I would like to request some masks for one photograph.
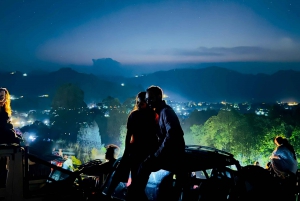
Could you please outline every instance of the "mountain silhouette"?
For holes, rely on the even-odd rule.
[[[95,102],[101,102],[105,97],[110,96],[118,98],[121,102],[126,100],[126,98],[134,96],[140,91],[144,90],[151,85],[159,85],[170,98],[177,101],[179,96],[186,100],[209,102],[219,102],[223,100],[234,102],[263,102],[288,101],[300,101],[300,90],[297,89],[300,85],[300,71],[286,70],[277,72],[271,75],[263,74],[243,74],[235,71],[214,66],[200,69],[175,69],[167,71],[160,71],[142,76],[129,78],[116,79],[109,81],[93,74],[80,73],[70,68],[62,68],[56,71],[48,73],[43,73],[29,74],[26,76],[21,72],[0,72],[2,78],[1,87],[7,87],[12,95],[32,98],[47,94],[49,95],[49,103],[54,95],[59,86],[66,83],[72,83],[77,85],[84,91],[86,103]],[[33,99],[28,99],[28,104],[35,106]]]
[[[122,86],[121,83],[107,81],[100,78],[92,74],[80,73],[70,68],[62,68],[57,71],[41,74],[36,74],[24,76],[22,72],[17,71],[12,74],[12,72],[4,72],[0,73],[0,76],[3,78],[1,83],[3,87],[9,88],[10,93],[18,97],[22,96],[27,98],[30,97],[32,98],[41,96],[42,95],[48,94],[50,100],[54,95],[58,87],[66,83],[72,83],[77,85],[84,91],[86,103],[92,102],[101,102],[105,97],[110,96],[119,98],[121,102],[122,101],[129,97],[134,96],[140,91],[143,90],[140,86],[136,86],[126,85]]]
[[[279,71],[271,75],[263,74],[259,74],[255,75],[251,74],[244,74],[231,70],[214,66],[200,69],[177,69],[166,71],[162,71],[147,75],[128,79],[129,84],[140,84],[144,87],[152,85],[159,85],[167,94],[170,93],[174,95],[178,94],[178,97],[183,97],[188,100],[211,102],[219,102],[223,100],[235,102],[246,102],[244,101],[263,102],[288,101],[300,100],[300,92],[297,87],[300,86],[300,72],[291,70]]]

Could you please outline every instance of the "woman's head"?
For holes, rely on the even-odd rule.
[[[275,136],[274,143],[278,146],[283,144],[283,138],[281,136],[277,136],[276,138]]]
[[[275,137],[274,142],[277,146],[285,144],[288,144],[288,140],[287,139],[280,136],[276,136],[278,137]]]
[[[8,115],[11,116],[11,112],[10,99],[10,95],[7,89],[5,88],[0,88],[0,107],[4,107],[5,113],[6,111]]]
[[[139,92],[136,97],[136,100],[135,109],[143,109],[147,107],[146,100],[145,101],[146,96],[146,92]]]
[[[278,146],[282,145],[288,148],[293,154],[295,161],[296,159],[296,155],[295,151],[293,147],[286,138],[279,136],[278,136],[274,139],[274,143]]]

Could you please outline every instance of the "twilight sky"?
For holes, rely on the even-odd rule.
[[[51,70],[63,66],[84,66],[91,69],[97,65],[109,71],[112,67],[93,61],[102,58],[111,58],[121,63],[124,72],[137,73],[150,72],[154,70],[167,70],[179,65],[194,65],[212,63],[231,67],[230,63],[234,63],[236,69],[242,72],[256,73],[282,69],[291,69],[300,70],[300,0],[294,0],[191,0],[183,1],[173,0],[167,1],[115,0],[0,0],[0,70],[25,69],[44,69]]]

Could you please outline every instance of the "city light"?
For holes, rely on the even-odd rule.
[[[38,96],[41,97],[48,97],[50,96],[46,94],[44,95]]]
[[[24,72],[23,76],[27,76],[26,72],[25,74]]]
[[[32,142],[33,141],[37,138],[34,136],[30,135],[29,138]]]
[[[296,102],[288,102],[287,104],[290,106],[295,106],[299,104]]]
[[[121,86],[124,86],[124,83],[121,83]]]
[[[20,98],[16,98],[14,95],[10,95],[10,100],[15,100]]]

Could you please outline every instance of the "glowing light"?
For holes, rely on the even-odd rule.
[[[19,99],[17,98],[13,95],[11,95],[10,98],[10,100],[14,100]]]
[[[23,76],[27,76],[26,72],[25,74],[24,72]]]
[[[34,136],[30,135],[29,138],[32,142],[33,141],[37,138]]]
[[[124,86],[126,84],[122,83],[121,82],[121,86]]]
[[[48,97],[50,96],[46,94],[44,95],[38,96],[41,97]]]
[[[299,104],[295,102],[294,102],[289,102],[288,105],[291,106],[295,106]]]

